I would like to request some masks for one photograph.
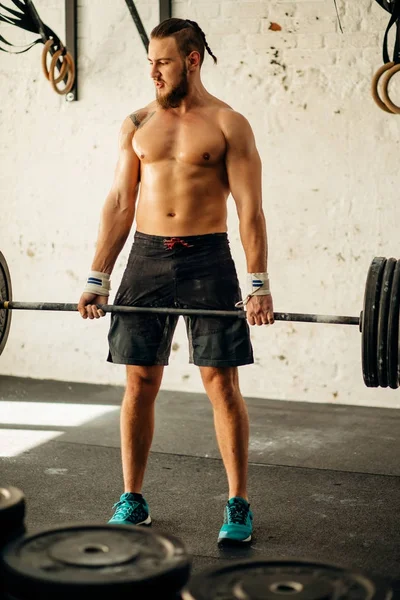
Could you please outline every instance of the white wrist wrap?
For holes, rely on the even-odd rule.
[[[261,273],[247,273],[247,283],[249,291],[245,299],[242,301],[235,304],[236,307],[244,307],[252,296],[265,295],[271,295],[268,273],[265,272]]]
[[[109,296],[110,291],[111,287],[110,276],[109,274],[95,271],[91,271],[88,276],[87,282],[83,292],[92,293],[101,296]]]

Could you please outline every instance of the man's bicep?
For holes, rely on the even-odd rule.
[[[262,169],[260,156],[257,149],[253,132],[249,123],[244,117],[236,118],[236,124],[232,123],[226,133],[227,143],[226,166],[230,190],[236,204],[239,214],[246,210],[250,212],[256,212],[261,209],[262,204],[261,191],[261,171]]]
[[[133,148],[133,139],[136,129],[128,116],[123,123],[119,135],[119,147],[118,158],[114,174],[114,178],[111,192],[117,195],[118,199],[135,201],[139,180],[140,166],[140,162]]]

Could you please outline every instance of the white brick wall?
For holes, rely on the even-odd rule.
[[[389,15],[373,1],[366,3],[337,1],[344,34],[339,31],[333,0],[247,1],[175,0],[173,6],[174,16],[196,19],[206,33],[210,47],[219,60],[217,67],[206,57],[202,77],[209,90],[247,116],[254,129],[263,164],[263,190],[269,240],[269,268],[276,310],[358,315],[362,307],[364,282],[369,264],[374,255],[399,256],[398,150],[400,117],[380,112],[370,97],[370,80],[382,59],[381,43]],[[39,46],[20,56],[0,55],[0,177],[2,204],[0,247],[9,261],[16,300],[77,301],[93,254],[100,210],[112,180],[117,153],[117,135],[122,118],[154,97],[143,46],[123,0],[79,1],[79,102],[69,104],[55,94],[41,74]],[[278,323],[269,329],[251,329],[257,364],[241,369],[241,385],[244,395],[307,401],[400,407],[398,392],[366,389],[361,378],[360,335],[356,327]],[[99,322],[84,322],[75,314],[14,313],[9,343],[0,360],[1,374],[105,383],[124,383],[124,367],[106,364],[108,317]],[[187,344],[183,324],[179,324],[163,387],[189,391],[203,390],[196,367],[187,365]],[[64,38],[63,1],[37,0],[36,5],[44,21]],[[244,281],[245,264],[233,202],[229,200],[231,245],[240,276]],[[158,22],[158,0],[137,0],[136,4],[148,33]],[[118,261],[113,276],[113,291],[117,288],[129,252],[130,237]],[[2,34],[21,44],[31,36],[3,26]],[[282,31],[271,31],[271,21],[280,24]]]

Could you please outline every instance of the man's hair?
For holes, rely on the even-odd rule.
[[[217,59],[214,55],[209,47],[204,33],[196,22],[188,20],[176,18],[171,18],[163,21],[151,31],[151,38],[159,38],[174,37],[176,41],[180,54],[185,58],[193,51],[199,52],[200,56],[200,65],[202,65],[204,58],[205,48],[213,59],[216,65]]]

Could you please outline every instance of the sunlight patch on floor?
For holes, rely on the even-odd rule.
[[[62,404],[58,403],[28,402],[0,401],[0,424],[15,425],[64,427],[79,426],[95,418],[119,409],[119,407],[107,405],[77,404],[66,403]]]

